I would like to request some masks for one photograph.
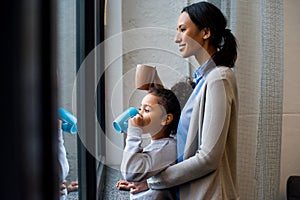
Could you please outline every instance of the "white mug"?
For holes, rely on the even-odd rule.
[[[136,74],[135,81],[137,90],[138,89],[144,90],[148,90],[150,85],[153,84],[159,87],[163,87],[163,83],[161,81],[159,77],[155,66],[146,65],[142,64],[138,64],[136,70]]]

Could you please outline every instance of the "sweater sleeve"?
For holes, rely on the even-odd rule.
[[[176,160],[176,144],[175,140],[173,143],[169,140],[165,140],[155,141],[143,149],[141,148],[142,139],[141,137],[142,131],[139,127],[129,127],[128,130],[128,134],[126,140],[126,145],[124,149],[122,162],[121,165],[121,170],[124,177],[127,181],[139,181],[144,180],[158,173],[167,167],[171,164]]]
[[[158,175],[148,180],[148,184],[151,189],[162,189],[171,187],[185,183],[203,177],[216,170],[220,164],[225,151],[225,148],[231,115],[232,98],[230,85],[226,79],[216,79],[207,84],[205,100],[203,117],[199,118],[204,120],[199,122],[198,128],[202,126],[202,130],[193,130],[196,132],[201,132],[201,138],[195,153],[181,162],[169,167]],[[200,134],[195,133],[196,137]]]
[[[59,129],[58,132],[58,152],[59,166],[60,182],[61,182],[67,177],[69,170],[69,166],[66,154],[66,149],[65,149],[63,137],[62,133],[62,129]]]

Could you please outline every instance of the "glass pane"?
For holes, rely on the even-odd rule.
[[[74,92],[74,83],[76,76],[76,10],[76,0],[66,0],[62,1],[57,1],[57,45],[58,47],[57,52],[57,56],[58,64],[57,62],[58,73],[57,71],[58,79],[58,104],[59,108],[62,108],[74,115],[77,119],[76,112],[76,102],[73,98]],[[69,170],[67,176],[65,177],[67,186],[74,181],[78,181],[77,148],[77,134],[71,134],[66,131],[63,131],[64,146],[66,151],[67,160],[69,165]],[[77,191],[72,191],[71,192],[72,188],[70,188],[69,199],[73,196],[77,196]]]

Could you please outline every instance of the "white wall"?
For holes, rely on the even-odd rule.
[[[151,64],[156,66],[160,77],[166,87],[171,87],[179,80],[181,76],[188,75],[188,62],[184,61],[180,55],[178,50],[178,46],[174,41],[176,30],[176,22],[181,9],[186,5],[186,1],[176,1],[168,0],[152,2],[153,1],[139,0],[125,0],[122,7],[123,29],[124,36],[123,39],[123,66],[124,74],[127,73],[130,80],[134,80],[135,69],[137,64],[145,63],[146,64]],[[141,97],[135,89],[134,81],[124,81],[124,106],[128,104],[134,104],[139,105]],[[162,8],[164,8],[162,13]]]
[[[180,80],[189,75],[189,68],[194,68],[193,64],[193,60],[184,60],[180,55],[178,49],[178,45],[175,44],[174,39],[176,31],[176,22],[181,9],[186,5],[186,1],[177,1],[167,0],[154,2],[143,0],[112,0],[107,2],[107,10],[106,39],[105,44],[106,52],[106,125],[106,164],[110,166],[116,166],[120,164],[122,157],[122,152],[124,145],[123,135],[116,132],[112,127],[112,122],[114,118],[129,106],[139,106],[142,96],[146,93],[135,90],[135,71],[137,64],[150,64],[156,66],[160,77],[166,87],[170,88]],[[166,8],[162,13],[161,8]]]
[[[281,166],[281,199],[285,199],[286,185],[287,178],[292,175],[300,175],[300,158],[299,154],[300,150],[300,80],[299,76],[300,72],[299,62],[300,42],[300,25],[299,21],[300,17],[300,11],[299,13],[300,4],[300,0],[285,0],[284,3],[284,88],[283,111],[283,120],[282,143]]]

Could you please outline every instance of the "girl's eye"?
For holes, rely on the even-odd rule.
[[[145,112],[148,113],[151,111],[147,109],[146,110],[145,108]]]

